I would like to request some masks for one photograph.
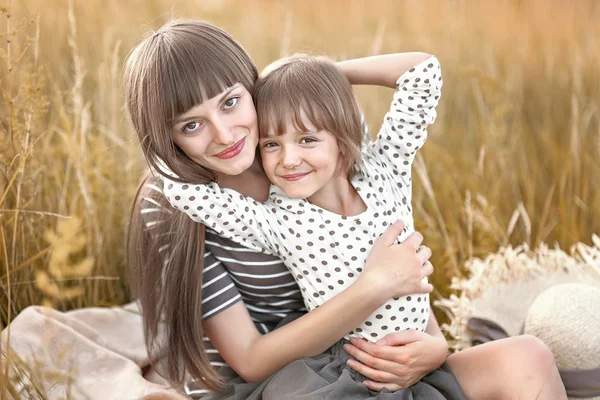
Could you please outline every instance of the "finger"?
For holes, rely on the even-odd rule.
[[[416,287],[416,289],[412,292],[415,294],[427,294],[432,292],[433,290],[433,285],[428,283],[423,282],[419,282]]]
[[[431,262],[427,261],[423,266],[422,270],[423,276],[423,278],[430,276],[433,273],[434,269],[433,264],[432,266]]]
[[[415,231],[405,240],[404,240],[403,244],[407,244],[413,246],[414,246],[415,250],[419,248],[423,241],[423,237],[420,233]]]
[[[426,246],[419,246],[418,250],[417,251],[417,257],[421,262],[423,264],[427,262],[430,258],[432,256],[432,252],[430,248]]]
[[[356,361],[357,360],[349,359],[346,364],[355,371],[375,381],[380,382],[392,382],[399,378],[392,374],[385,371],[379,370],[368,366]]]
[[[368,366],[393,373],[397,370],[395,367],[399,361],[404,358],[403,349],[398,347],[383,346],[360,339],[356,338],[351,338],[352,345],[356,347],[356,350],[350,348],[351,351],[355,351],[356,354],[348,352],[357,359]]]
[[[393,383],[383,383],[371,381],[364,381],[363,384],[369,389],[375,391],[380,391],[384,388],[387,388],[390,392],[394,392],[404,388],[403,387],[397,384]]]
[[[402,232],[406,224],[402,221],[397,221],[390,225],[384,232],[375,242],[373,247],[380,245],[386,246],[390,246],[395,243],[398,237]]]
[[[385,345],[392,346],[396,346],[405,345],[422,340],[423,340],[425,334],[423,332],[416,330],[407,330],[399,332],[391,333],[387,335],[383,338],[379,340],[376,344],[380,346]]]

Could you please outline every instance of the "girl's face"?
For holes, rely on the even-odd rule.
[[[258,141],[257,116],[251,95],[244,86],[238,83],[216,96],[194,107],[188,111],[178,116],[172,123],[171,135],[172,139],[189,158],[206,168],[211,170],[218,174],[238,175],[250,167],[254,161],[256,148]]]
[[[304,125],[308,128],[308,132],[299,131],[289,122],[286,127],[285,133],[279,136],[273,135],[260,139],[260,148],[263,166],[266,174],[271,182],[283,190],[289,198],[306,199],[315,194],[340,174],[340,151],[335,136],[327,131],[319,131],[307,120],[303,119]]]

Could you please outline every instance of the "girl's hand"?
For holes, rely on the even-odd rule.
[[[421,246],[424,237],[418,232],[413,232],[402,244],[394,244],[397,238],[401,234],[405,223],[398,221],[390,226],[375,242],[366,261],[364,271],[359,279],[365,280],[382,294],[384,302],[391,298],[414,294],[422,294],[431,292],[433,288],[432,284],[424,283],[423,279],[433,273],[433,267],[428,260],[431,256],[431,250],[425,246]]]
[[[363,382],[369,390],[380,391],[385,387],[392,392],[409,387],[434,370],[440,367],[447,357],[448,345],[443,338],[430,335],[424,332],[410,330],[401,332],[393,333],[388,335],[376,344],[357,338],[351,338],[351,344],[344,345],[344,349],[357,360],[350,359],[347,363],[349,367],[371,379]]]

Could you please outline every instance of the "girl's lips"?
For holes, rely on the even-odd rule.
[[[245,136],[244,138],[240,140],[236,143],[223,151],[214,156],[220,159],[230,159],[238,155],[244,148],[245,144],[245,138],[246,140]]]
[[[284,179],[288,181],[297,181],[308,175],[311,172],[305,172],[307,173],[303,173],[293,174],[281,176]]]

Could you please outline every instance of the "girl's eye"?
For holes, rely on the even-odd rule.
[[[185,133],[193,133],[200,129],[202,125],[201,124],[200,122],[196,121],[188,123],[184,126],[182,131]]]
[[[304,137],[306,138],[302,138],[300,141],[301,144],[309,144],[317,141],[313,138],[309,137]]]
[[[228,99],[227,99],[224,104],[224,109],[230,109],[234,107],[238,103],[239,99],[239,97],[232,97]]]
[[[273,148],[277,146],[277,143],[273,142],[267,142],[263,144],[263,147],[266,148]]]

